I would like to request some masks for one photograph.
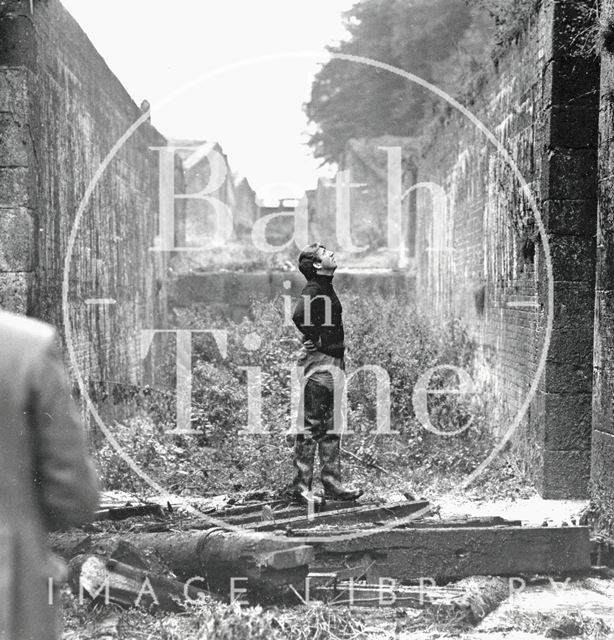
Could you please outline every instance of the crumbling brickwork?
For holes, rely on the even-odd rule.
[[[0,15],[0,306],[48,320],[62,330],[62,282],[69,237],[81,201],[106,154],[142,113],[59,0],[1,0]],[[141,380],[140,329],[163,326],[166,315],[165,283],[166,271],[164,254],[149,252],[157,232],[158,155],[149,148],[166,144],[165,140],[147,121],[138,128],[112,160],[93,189],[85,209],[70,258],[68,297],[74,346],[82,375],[89,380]],[[111,305],[86,304],[86,299],[109,298],[117,302]]]
[[[451,108],[443,108],[440,120],[424,134],[427,141],[419,170],[419,182],[431,181],[444,188],[446,204],[436,216],[432,195],[424,188],[418,195],[417,269],[419,294],[440,313],[462,316],[482,347],[482,383],[490,385],[501,402],[498,429],[501,436],[522,409],[543,357],[548,311],[552,314],[552,336],[536,391],[513,440],[545,498],[580,497],[587,495],[589,473],[592,376],[593,307],[596,208],[598,61],[583,37],[596,18],[589,1],[544,0],[522,36],[498,59],[495,70],[483,77],[467,105],[512,157],[537,202],[550,248],[555,307],[548,308],[548,273],[544,240],[521,184],[498,149],[466,116]]]

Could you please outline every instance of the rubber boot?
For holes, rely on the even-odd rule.
[[[363,490],[359,489],[350,489],[341,482],[340,457],[340,436],[328,434],[319,441],[319,455],[322,466],[321,473],[321,478],[324,489],[324,495],[325,499],[346,501],[352,501],[356,500],[363,494]]]
[[[308,505],[311,501],[316,509],[324,504],[324,500],[322,496],[312,491],[313,471],[316,443],[312,438],[300,434],[296,436],[293,460],[294,473],[293,484],[293,500],[299,503]]]

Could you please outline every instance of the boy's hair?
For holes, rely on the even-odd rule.
[[[318,249],[324,246],[317,242],[309,245],[302,250],[299,256],[298,261],[299,270],[305,277],[308,280],[315,278],[317,271],[314,267],[314,262],[320,263],[320,259],[317,254]]]

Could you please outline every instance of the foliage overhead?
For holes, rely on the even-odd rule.
[[[475,11],[463,0],[360,0],[344,16],[348,39],[327,49],[332,53],[359,56],[387,64],[412,73],[436,85],[446,84],[451,72],[458,71],[468,37],[477,23],[481,30],[477,47],[483,48],[485,37]],[[382,135],[409,136],[414,135],[434,98],[429,91],[392,72],[366,64],[337,58],[333,58],[322,66],[314,78],[309,102],[305,104],[305,112],[314,129],[309,141],[315,156],[326,162],[340,162],[346,142],[351,138],[368,138]]]

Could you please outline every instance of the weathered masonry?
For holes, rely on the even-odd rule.
[[[500,421],[505,431],[519,414],[535,380],[536,390],[513,439],[546,498],[586,497],[589,485],[593,388],[593,315],[595,296],[595,238],[597,222],[597,158],[599,87],[599,58],[587,41],[597,21],[594,2],[544,0],[521,36],[497,61],[496,70],[483,80],[468,108],[496,138],[500,148],[462,114],[449,109],[428,132],[420,168],[419,181],[431,181],[443,187],[446,205],[439,212],[426,188],[419,193],[417,254],[418,258],[418,288],[438,311],[458,314],[468,323],[482,348],[484,384],[490,384],[505,406]],[[501,149],[510,155],[534,197],[546,232],[541,234],[528,198]],[[603,365],[597,352],[595,411],[600,410]],[[544,240],[548,240],[555,306],[548,303],[548,265]],[[549,312],[553,320],[549,349],[544,352]],[[598,439],[604,422],[612,422],[611,414],[595,420]],[[598,346],[603,340],[603,320],[598,320],[596,331]],[[607,298],[598,293],[598,301],[602,306]],[[601,267],[598,280],[603,281],[605,273]]]
[[[600,131],[599,152],[599,183],[597,229],[597,253],[593,398],[593,413],[592,498],[612,531],[614,527],[614,279],[614,157],[613,151],[614,131],[614,51],[603,49],[601,60],[601,77],[599,127]],[[603,22],[611,32],[614,21],[614,2],[607,0],[601,4],[601,14]]]
[[[1,0],[0,5],[0,307],[28,313],[63,327],[61,289],[69,238],[81,199],[104,158],[120,137],[142,114],[78,25],[57,0]],[[148,148],[166,144],[166,140],[146,121],[126,142],[98,181],[84,210],[70,259],[68,298],[75,351],[81,372],[86,379],[137,381],[141,378],[140,329],[162,327],[166,314],[164,254],[148,252],[156,234],[158,185],[157,170],[158,155]],[[92,303],[96,299],[115,300],[113,304]]]

